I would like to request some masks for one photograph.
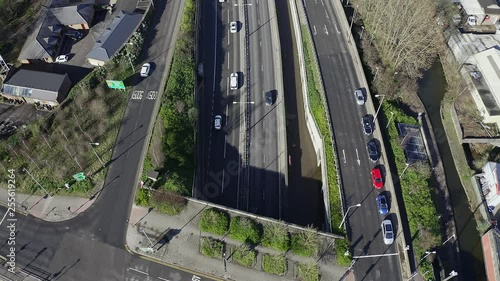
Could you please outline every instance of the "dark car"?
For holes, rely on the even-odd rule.
[[[371,135],[373,132],[373,116],[368,114],[369,115],[366,115],[362,118],[363,130],[366,136],[367,135]]]
[[[388,213],[389,211],[389,209],[387,201],[386,196],[382,194],[381,194],[376,197],[376,202],[379,214],[384,215]]]
[[[272,91],[270,91],[265,93],[265,104],[268,106],[270,106],[274,104],[274,92]]]
[[[380,156],[377,144],[376,143],[374,138],[367,143],[367,149],[369,156],[369,157],[372,162],[376,162],[378,161]]]

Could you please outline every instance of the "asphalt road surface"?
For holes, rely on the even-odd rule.
[[[184,4],[181,0],[156,2],[153,23],[153,31],[146,41],[144,58],[153,65],[151,75],[143,80],[136,75],[132,96],[127,107],[107,174],[103,190],[92,206],[85,212],[70,221],[58,223],[48,223],[30,216],[17,215],[15,238],[17,267],[43,280],[76,280],[80,281],[97,280],[151,280],[158,277],[168,280],[209,280],[195,278],[192,274],[147,261],[130,254],[125,250],[127,221],[129,217],[141,161],[147,144],[146,141],[153,114],[160,100],[159,93],[162,89],[161,82],[167,66],[167,58],[173,52],[176,33]],[[7,227],[9,222],[5,221],[0,227],[0,241],[5,241],[0,248],[0,255],[7,256],[10,251],[7,239],[11,234]],[[7,210],[2,207],[0,213],[2,217]]]
[[[381,223],[384,217],[378,214],[375,199],[378,194],[373,188],[370,176],[370,170],[375,166],[368,158],[366,143],[373,137],[366,137],[362,130],[361,118],[367,113],[365,106],[357,106],[353,92],[359,87],[361,79],[357,75],[346,45],[346,41],[341,33],[339,24],[330,1],[305,0],[306,11],[316,48],[326,93],[339,156],[340,168],[346,202],[346,207],[362,203],[361,207],[351,208],[348,218],[348,226],[354,256],[366,256],[357,260],[354,267],[355,276],[357,280],[401,280],[401,271],[398,258],[395,254],[397,250],[395,244],[387,247],[383,242],[381,227]],[[383,166],[379,160],[378,165]],[[340,210],[330,210],[334,212]],[[365,257],[370,255],[375,257]]]
[[[271,20],[275,20],[275,14],[271,15],[268,1],[249,1],[248,6],[243,6],[243,1],[233,2],[204,1],[202,11],[202,57],[204,72],[200,105],[200,140],[202,169],[200,178],[202,183],[195,192],[195,197],[230,207],[252,212],[266,216],[278,218],[280,214],[280,175],[278,137],[277,105],[283,100],[277,95],[275,104],[267,106],[264,100],[264,92],[275,91],[278,95],[282,94],[276,81],[283,79],[275,74],[275,60],[276,47],[271,32]],[[245,130],[246,126],[245,117],[246,112],[250,112],[250,158],[246,167],[245,147],[246,143]],[[245,59],[245,30],[248,26],[249,35],[250,74],[246,68]],[[229,90],[229,77],[231,73],[239,73],[239,86],[237,90]],[[222,115],[222,129],[218,131],[214,129],[213,123],[216,115]],[[228,24],[233,21],[238,22],[238,32],[230,33]],[[245,20],[244,8],[248,10],[248,24]],[[251,96],[245,95],[248,88]]]

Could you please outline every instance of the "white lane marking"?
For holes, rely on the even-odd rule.
[[[241,166],[241,157],[238,157],[239,161],[238,159],[238,169],[237,186],[237,209],[239,208],[239,204],[240,198],[239,200],[240,186],[240,182]]]
[[[262,47],[262,41],[259,41],[259,46]]]
[[[264,154],[263,157],[263,162],[265,165],[266,161],[266,154]]]
[[[341,33],[338,28],[336,24],[334,24],[335,26],[336,31],[338,34],[342,34]]]
[[[225,171],[223,168],[222,182],[222,194],[224,191],[224,183],[225,175]]]
[[[226,126],[228,122],[228,105],[226,105]]]
[[[321,0],[322,5],[325,6],[323,0]]]
[[[327,35],[329,34],[328,30],[325,24],[324,26],[324,30]]]
[[[317,27],[313,26],[314,31],[313,34],[316,35],[317,33],[316,28]]]
[[[261,70],[263,73],[264,68],[263,70],[263,65],[261,65]]]
[[[325,9],[326,18],[329,19],[328,13]]]
[[[226,153],[227,139],[227,135],[225,135],[225,139],[224,150],[224,160],[226,157]]]
[[[259,19],[258,17],[257,22],[260,27],[260,18]]]
[[[356,148],[356,153],[358,165],[360,165],[360,161],[358,151]]]
[[[215,92],[216,82],[215,84],[216,75],[215,77],[216,69],[216,63],[215,63],[217,60],[217,40],[214,40],[214,63],[213,76],[214,74],[213,83],[213,92]],[[217,22],[215,22],[215,38],[217,38]],[[215,7],[215,14],[217,14],[217,9],[218,5],[214,5]]]
[[[141,271],[134,268],[129,267],[129,270],[135,271],[139,273],[146,274],[144,275],[149,275],[147,272]]]
[[[229,70],[230,66],[230,52],[228,52],[228,66],[227,66]]]
[[[345,150],[343,150],[343,151],[344,165],[346,162]]]
[[[161,277],[157,277],[158,279],[166,281],[170,281],[171,280],[167,279]]]

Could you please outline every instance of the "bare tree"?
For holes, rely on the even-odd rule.
[[[102,99],[95,99],[90,102],[89,107],[90,113],[94,116],[103,117],[107,115],[108,111],[108,107],[104,102]]]

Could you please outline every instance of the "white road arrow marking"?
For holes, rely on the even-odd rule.
[[[313,34],[316,35],[317,33],[316,28],[317,27],[313,26],[314,31]]]
[[[358,151],[356,148],[356,152],[358,165],[360,165],[360,161]]]

